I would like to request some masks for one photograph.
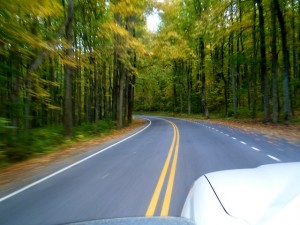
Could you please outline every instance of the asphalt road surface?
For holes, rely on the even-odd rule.
[[[113,145],[77,162],[8,195],[0,196],[0,224],[4,225],[23,224],[61,224],[95,219],[136,216],[179,216],[189,190],[194,180],[206,173],[215,171],[228,169],[256,167],[263,164],[300,161],[300,147],[281,140],[270,140],[259,134],[244,133],[238,130],[219,125],[213,125],[202,122],[198,123],[171,118],[148,117],[148,124],[140,132]]]

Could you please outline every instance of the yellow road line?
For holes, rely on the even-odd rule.
[[[154,215],[155,211],[158,201],[161,191],[163,185],[167,172],[169,166],[175,143],[176,137],[175,127],[173,126],[174,133],[172,143],[166,160],[162,171],[157,184],[151,200],[146,213],[146,216],[149,217]]]
[[[161,212],[161,216],[168,216],[169,210],[172,194],[175,177],[176,168],[177,164],[178,155],[179,143],[180,136],[179,135],[178,129],[175,124],[171,124],[176,127],[175,128],[177,135],[176,145],[175,149],[174,158],[172,164],[171,170],[169,178],[165,196]]]
[[[161,212],[161,216],[167,216],[169,211],[169,209],[172,193],[175,176],[177,162],[179,145],[179,133],[178,129],[174,123],[170,121],[166,120],[168,122],[173,126],[173,133],[174,131],[172,143],[168,153],[168,155],[161,173],[157,184],[149,205],[146,214],[147,217],[153,216],[155,212],[160,195],[166,176],[170,163],[173,153],[174,149],[176,149],[171,168],[169,179],[165,196],[162,209]],[[175,145],[176,142],[176,147]]]

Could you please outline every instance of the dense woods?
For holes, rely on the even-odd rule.
[[[36,1],[16,0],[11,1],[0,0],[0,150],[0,158],[18,158],[26,157],[29,153],[15,143],[21,140],[31,146],[33,131],[39,128],[51,129],[55,127],[63,128],[62,135],[69,137],[74,136],[74,128],[90,124],[94,132],[100,132],[102,121],[115,121],[117,127],[121,128],[131,123],[133,111],[165,111],[178,113],[201,114],[208,118],[212,113],[224,116],[261,118],[266,122],[290,121],[300,108],[300,0],[167,0],[163,1],[147,0],[51,0]],[[156,32],[150,32],[146,26],[147,15],[158,11],[161,19],[160,26]],[[49,133],[39,138],[49,138]]]
[[[213,113],[223,117],[233,116],[232,117],[260,118],[265,122],[289,122],[299,109],[300,103],[300,2],[295,0],[174,0],[172,1],[165,1],[157,5],[162,22],[157,33],[152,35],[147,42],[153,57],[145,62],[145,66],[137,82],[136,109],[145,111],[152,110],[166,111],[178,113],[199,113],[206,117]]]

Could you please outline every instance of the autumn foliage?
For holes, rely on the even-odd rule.
[[[296,121],[300,105],[300,2],[296,0],[248,0],[114,0],[16,0],[12,1],[0,0],[0,135],[0,161],[4,158],[23,158],[31,155],[35,139],[33,135],[37,129],[51,130],[54,126],[59,130],[57,138],[73,138],[78,128],[85,126],[92,126],[95,133],[101,132],[101,122],[112,121],[112,125],[121,128],[131,123],[133,111],[165,111],[175,113],[201,114],[208,119],[213,113],[225,117],[234,117],[259,118],[265,122],[285,122]],[[147,15],[157,12],[162,20],[156,33],[150,32],[146,26]],[[20,144],[15,148],[17,139]]]

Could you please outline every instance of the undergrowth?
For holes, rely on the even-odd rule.
[[[84,141],[91,139],[95,137],[104,135],[110,133],[115,127],[115,122],[108,120],[102,120],[95,124],[82,124],[81,126],[77,126],[73,128],[73,133],[72,137],[65,137],[63,127],[57,126],[38,128],[27,130],[19,129],[15,127],[7,126],[7,121],[0,117],[0,167],[8,165],[12,163],[24,160],[40,154],[50,153],[58,150],[69,145],[77,142]]]

